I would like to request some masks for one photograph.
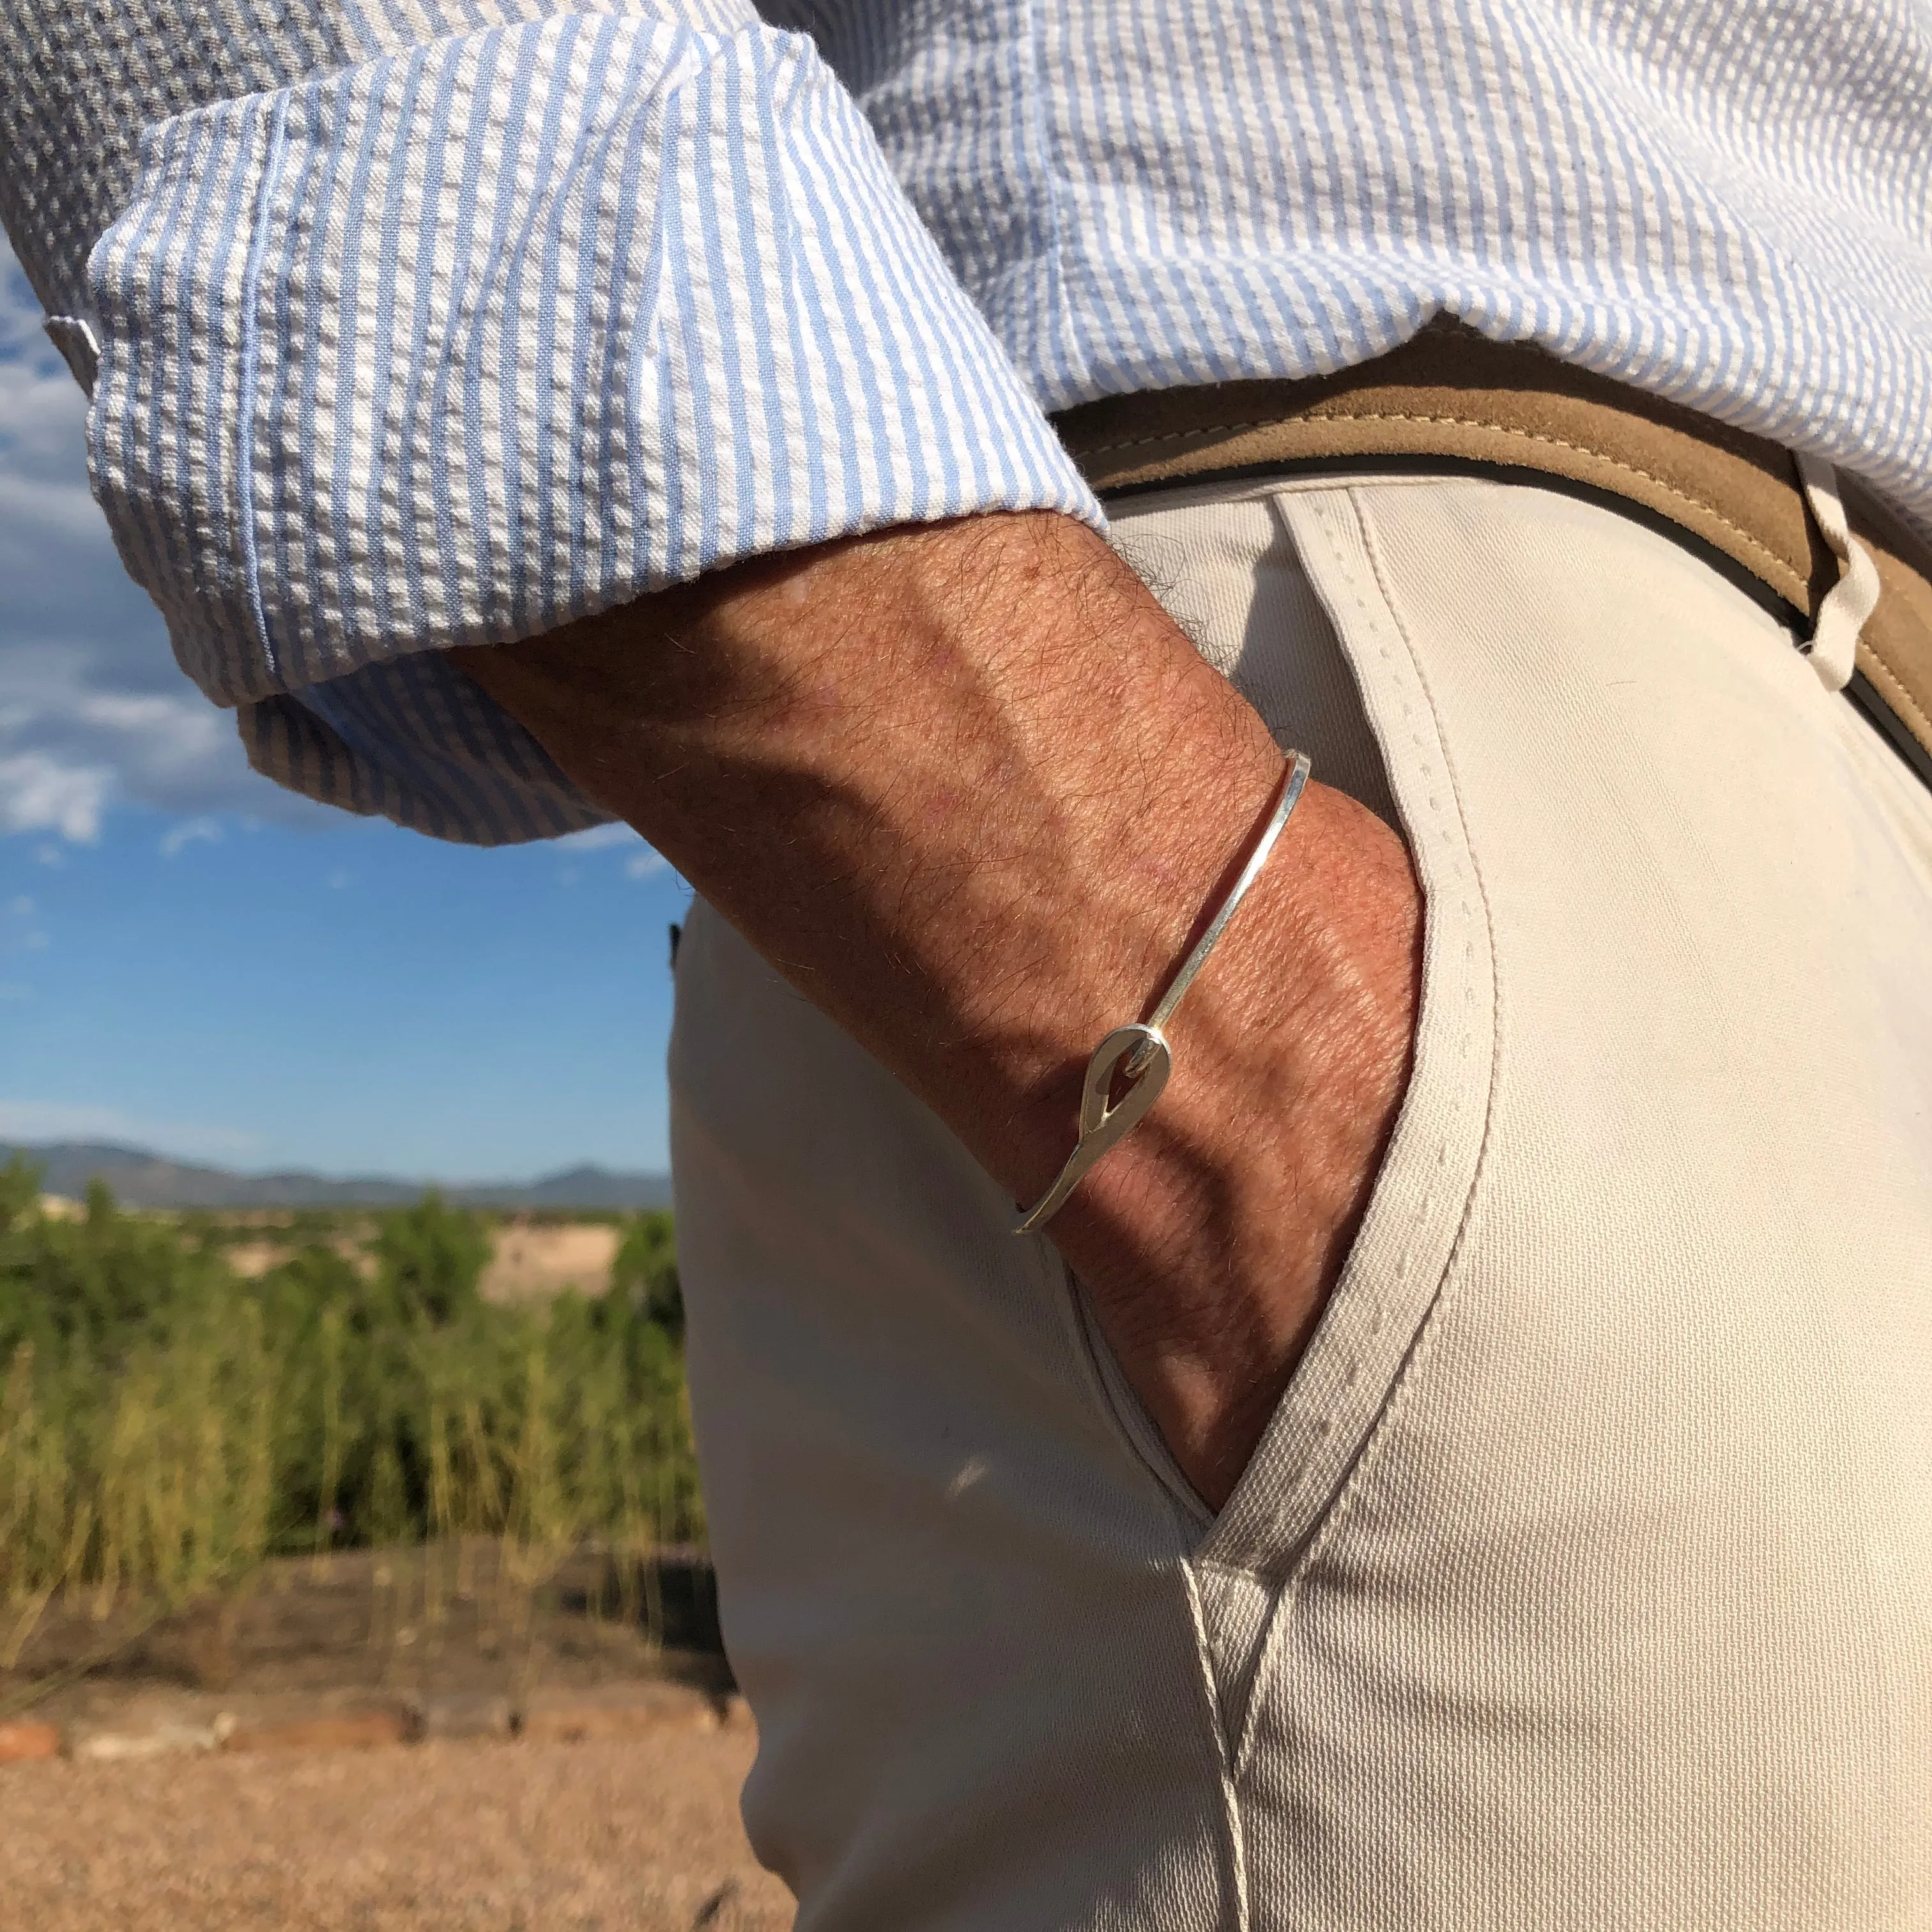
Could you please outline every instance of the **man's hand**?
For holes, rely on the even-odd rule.
[[[1219,896],[1279,780],[1282,758],[1262,722],[1096,536],[1070,519],[1030,514],[898,530],[761,560],[521,644],[458,652],[457,660],[533,734],[584,791],[645,835],[778,970],[930,1105],[1018,1202],[1036,1198],[1071,1150],[1085,1061],[1104,1033],[1144,1013]],[[1401,842],[1368,812],[1312,782],[1264,871],[1170,1028],[1174,1073],[1154,1112],[1088,1175],[1046,1230],[1088,1290],[1103,1330],[1183,1470],[1209,1504],[1223,1503],[1252,1450],[1346,1256],[1406,1083],[1420,973],[1420,901]]]

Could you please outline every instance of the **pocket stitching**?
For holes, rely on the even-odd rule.
[[[1460,1108],[1445,1124],[1435,1151],[1431,1179],[1420,1200],[1408,1214],[1402,1245],[1388,1276],[1373,1283],[1352,1280],[1355,1259],[1363,1254],[1359,1234],[1354,1254],[1304,1357],[1304,1364],[1324,1349],[1324,1329],[1334,1315],[1346,1315],[1346,1335],[1327,1331],[1327,1346],[1336,1349],[1334,1372],[1339,1378],[1320,1408],[1296,1418],[1288,1412],[1298,1384],[1307,1381],[1298,1370],[1285,1393],[1270,1434],[1298,1426],[1307,1438],[1291,1467],[1280,1472],[1268,1468],[1271,1443],[1267,1436],[1197,1556],[1285,1582],[1301,1560],[1297,1546],[1306,1549],[1374,1430],[1390,1390],[1440,1286],[1440,1276],[1416,1309],[1408,1337],[1371,1413],[1360,1417],[1354,1440],[1343,1452],[1326,1492],[1317,1498],[1300,1494],[1312,1462],[1335,1432],[1339,1419],[1334,1412],[1358,1388],[1368,1365],[1369,1346],[1389,1328],[1391,1311],[1390,1288],[1409,1279],[1416,1244],[1433,1225],[1450,1144],[1468,1117]],[[1468,1060],[1478,1013],[1480,974],[1475,970],[1472,879],[1480,895],[1466,823],[1462,818],[1452,770],[1446,775],[1458,809],[1447,812],[1441,799],[1425,790],[1426,806],[1449,847],[1452,890],[1464,927],[1460,1056],[1447,1077],[1431,1073],[1431,1090],[1454,1089]],[[1328,558],[1346,584],[1384,662],[1398,668],[1389,640],[1390,625],[1405,646],[1409,678],[1400,680],[1396,700],[1403,720],[1413,720],[1417,708],[1400,682],[1414,682],[1426,704],[1436,747],[1432,749],[1420,730],[1408,730],[1409,742],[1422,754],[1416,770],[1424,786],[1437,782],[1434,765],[1449,763],[1438,716],[1411,644],[1395,615],[1386,582],[1378,576],[1379,617],[1349,566],[1342,546],[1330,539]],[[1354,491],[1346,492],[1366,556],[1376,565]],[[1328,512],[1319,501],[1304,507],[1328,534]],[[1480,1143],[1462,1171],[1472,1189],[1480,1158]],[[1372,1299],[1356,1302],[1356,1288],[1379,1288]],[[1242,1490],[1266,1489],[1267,1499],[1243,1498]],[[1492,960],[1488,990],[1491,1015],[1495,1006]],[[1347,651],[1347,632],[1336,625],[1337,642]],[[1361,1234],[1372,1232],[1375,1202]]]
[[[1427,799],[1440,832],[1455,848],[1460,884],[1480,902],[1487,974],[1465,970],[1459,1071],[1469,1065],[1479,994],[1486,994],[1490,1050],[1480,1130],[1468,1166],[1462,1205],[1437,1276],[1389,1380],[1326,1497],[1310,1512],[1306,1531],[1281,1576],[1280,1592],[1256,1647],[1255,1690],[1249,1696],[1234,1752],[1234,1775],[1239,1780],[1252,1746],[1260,1684],[1282,1621],[1289,1613],[1301,1580],[1331,1537],[1375,1442],[1415,1387],[1415,1371],[1438,1327],[1436,1318],[1452,1286],[1489,1157],[1502,1038],[1493,910],[1472,839],[1439,710],[1400,616],[1358,490],[1344,491],[1384,616],[1405,646],[1406,660],[1432,721],[1446,782],[1454,806],[1453,820],[1436,796]],[[1455,1123],[1450,1122],[1436,1149],[1435,1174],[1415,1211],[1394,1271],[1398,1282],[1406,1276],[1438,1196]],[[1384,662],[1394,662],[1385,633],[1337,545],[1330,556],[1376,637],[1377,654]],[[1379,1333],[1388,1318],[1385,1296],[1372,1305],[1364,1340]],[[1356,1385],[1364,1365],[1358,1348],[1337,1394]],[[1462,956],[1467,967],[1474,967],[1474,928],[1466,923]],[[1310,1451],[1285,1480],[1292,1488],[1305,1469]],[[1327,524],[1326,507],[1318,502],[1310,512],[1318,524]],[[1457,908],[1468,922],[1474,910],[1466,895]],[[1413,716],[1413,705],[1405,698],[1400,704],[1404,718]],[[1420,732],[1411,732],[1411,743],[1426,752]],[[1327,1435],[1333,1418],[1321,1418],[1321,1435]],[[1424,778],[1430,775],[1426,762],[1418,768]]]

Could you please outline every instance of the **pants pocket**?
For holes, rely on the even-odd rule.
[[[1258,708],[1280,742],[1309,751],[1318,773],[1397,821],[1408,842],[1425,898],[1424,986],[1411,1078],[1394,1135],[1342,1277],[1240,1483],[1219,1516],[1211,1516],[1186,1482],[1114,1360],[1076,1286],[1072,1303],[1102,1396],[1127,1444],[1195,1528],[1197,1562],[1278,1583],[1286,1576],[1358,1455],[1442,1282],[1476,1180],[1486,1114],[1496,1022],[1492,969],[1479,876],[1456,794],[1454,772],[1421,670],[1377,577],[1366,533],[1346,488],[1293,488],[1258,497],[1251,485],[1237,502],[1198,491],[1116,524],[1116,543],[1176,601],[1202,648]]]

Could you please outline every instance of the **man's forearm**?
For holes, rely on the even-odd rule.
[[[642,830],[788,979],[922,1097],[1017,1200],[1043,1189],[1070,1148],[1084,1063],[1102,1034],[1143,1012],[1246,840],[1280,774],[1280,755],[1258,716],[1196,653],[1132,573],[1084,526],[1039,514],[903,530],[759,561],[528,644],[462,654],[465,664],[594,797]],[[1347,799],[1317,786],[1173,1029],[1176,1076],[1154,1114],[1085,1181],[1050,1231],[1093,1294],[1110,1340],[1190,1476],[1214,1500],[1245,1456],[1333,1277],[1400,1092],[1414,1000],[1418,908],[1400,842]]]
[[[964,1132],[982,1162],[1018,1195],[1043,1180],[1064,1154],[1067,1088],[1100,1032],[1137,1012],[1276,778],[1280,760],[1258,718],[1200,661],[1106,547],[1053,519],[1000,518],[844,544],[712,578],[618,617],[469,662],[599,801],[637,825],[783,973]]]

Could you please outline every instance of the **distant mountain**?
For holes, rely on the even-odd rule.
[[[584,1162],[520,1186],[460,1188],[452,1190],[452,1197],[473,1205],[635,1210],[670,1207],[670,1180],[668,1174],[616,1171]]]
[[[145,1150],[107,1144],[58,1142],[34,1145],[0,1142],[0,1162],[17,1153],[41,1168],[44,1191],[77,1198],[94,1178],[104,1180],[125,1205],[159,1208],[390,1207],[409,1204],[434,1183],[378,1176],[334,1178],[302,1172],[248,1174],[176,1162]],[[494,1208],[634,1210],[670,1206],[670,1183],[667,1175],[617,1172],[585,1163],[525,1183],[441,1186],[445,1198],[466,1205]]]

